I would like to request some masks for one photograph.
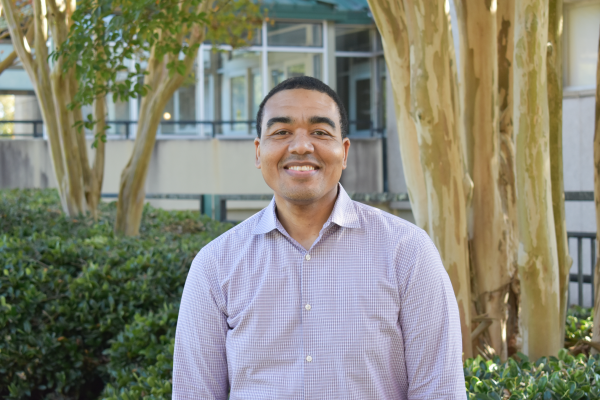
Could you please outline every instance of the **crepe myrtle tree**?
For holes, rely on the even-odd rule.
[[[52,149],[56,175],[65,211],[72,215],[95,209],[100,196],[104,159],[104,144],[106,140],[106,117],[105,96],[112,96],[114,101],[125,101],[138,95],[141,99],[135,142],[131,157],[121,175],[115,232],[127,235],[138,235],[144,199],[144,186],[162,112],[166,104],[180,86],[194,77],[192,71],[201,42],[207,40],[239,47],[251,42],[254,31],[262,22],[264,12],[259,5],[248,0],[219,0],[212,2],[196,0],[89,0],[58,2],[54,0],[33,0],[35,25],[39,40],[34,41],[39,50],[31,51],[25,38],[21,36],[16,49],[34,60],[28,69],[40,101]],[[88,167],[86,143],[82,131],[83,127],[95,130],[96,161],[92,170]],[[49,58],[46,46],[48,36],[55,50]],[[93,112],[83,118],[82,107],[91,105]],[[1,0],[4,7],[14,7],[13,0]]]
[[[399,138],[408,189],[417,224],[426,230],[436,244],[453,285],[461,316],[464,357],[479,353],[489,356],[496,354],[504,358],[519,350],[535,358],[546,355],[556,355],[562,344],[566,306],[566,291],[570,260],[566,239],[562,169],[562,95],[561,42],[562,0],[455,0],[460,48],[460,70],[456,70],[450,21],[450,1],[368,0],[380,32],[394,96]]]

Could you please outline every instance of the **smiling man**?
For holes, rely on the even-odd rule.
[[[184,288],[177,328],[174,358],[173,399],[226,399],[229,392],[231,400],[296,399],[462,399],[466,398],[461,358],[461,336],[458,310],[450,282],[436,249],[424,231],[401,219],[371,207],[352,201],[338,182],[346,165],[349,147],[347,114],[337,94],[317,79],[299,76],[280,83],[263,100],[257,115],[256,165],[275,194],[269,206],[213,241],[200,251],[193,262]]]

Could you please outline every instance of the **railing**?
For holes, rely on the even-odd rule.
[[[255,125],[256,121],[250,120],[227,120],[211,121],[189,120],[164,120],[160,122],[158,133],[162,136],[171,136],[210,137],[214,138],[225,137],[229,134],[252,136],[256,134]],[[30,137],[35,138],[43,138],[43,120],[0,120],[0,132],[4,132],[7,126],[17,133],[0,133],[0,138]],[[105,122],[109,128],[106,136],[127,139],[132,138],[137,120],[111,120]],[[373,121],[367,120],[355,120],[349,121],[350,127],[354,126],[354,134],[350,136],[364,137],[365,132],[371,137],[382,137],[384,129],[375,127]],[[90,131],[85,132],[91,136]]]
[[[577,303],[580,306],[593,306],[595,297],[594,288],[594,273],[596,261],[596,240],[597,236],[596,232],[567,232],[569,244],[569,252],[574,262],[570,270],[577,269],[574,273],[569,273],[569,283],[576,283]],[[565,192],[565,201],[594,201],[594,192],[590,191],[580,192]],[[585,304],[584,299],[586,297],[584,289],[589,284],[590,292],[591,304]],[[571,304],[571,299],[572,293],[569,289],[569,304]],[[585,261],[589,259],[589,264]],[[587,274],[585,270],[589,271]]]
[[[591,292],[592,306],[594,299],[594,272],[596,260],[596,233],[580,232],[568,232],[567,235],[570,243],[575,239],[577,252],[569,251],[577,267],[577,273],[570,273],[568,281],[577,283],[578,305],[584,307],[584,284],[590,284]],[[583,247],[584,241],[589,241],[589,246],[590,274],[584,274],[584,260]],[[571,299],[569,294],[569,304]]]

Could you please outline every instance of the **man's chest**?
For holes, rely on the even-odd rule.
[[[237,259],[234,265],[229,266],[229,274],[224,277],[221,286],[227,300],[227,315],[232,337],[242,337],[248,334],[257,339],[263,331],[269,342],[290,340],[308,332],[332,335],[344,338],[355,333],[361,334],[373,329],[388,329],[394,327],[397,323],[400,306],[398,282],[390,253],[376,246],[362,246],[355,243],[347,243],[334,237],[317,243],[310,251],[299,249],[284,238],[264,246],[259,246],[251,253]]]

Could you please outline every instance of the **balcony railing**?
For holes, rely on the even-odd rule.
[[[250,120],[223,120],[219,121],[181,120],[162,120],[159,125],[158,134],[162,137],[174,136],[179,137],[199,137],[210,138],[250,136],[252,137],[256,135],[255,125],[256,121]],[[28,137],[38,139],[43,138],[44,124],[42,120],[0,120],[0,138],[24,138]],[[107,134],[108,138],[123,139],[129,139],[133,137],[138,121],[128,120],[111,120],[106,122],[109,127]],[[350,135],[358,137],[379,137],[383,135],[384,129],[374,125],[373,121],[367,120],[351,120],[350,125]],[[86,135],[91,137],[92,133],[86,129]]]

